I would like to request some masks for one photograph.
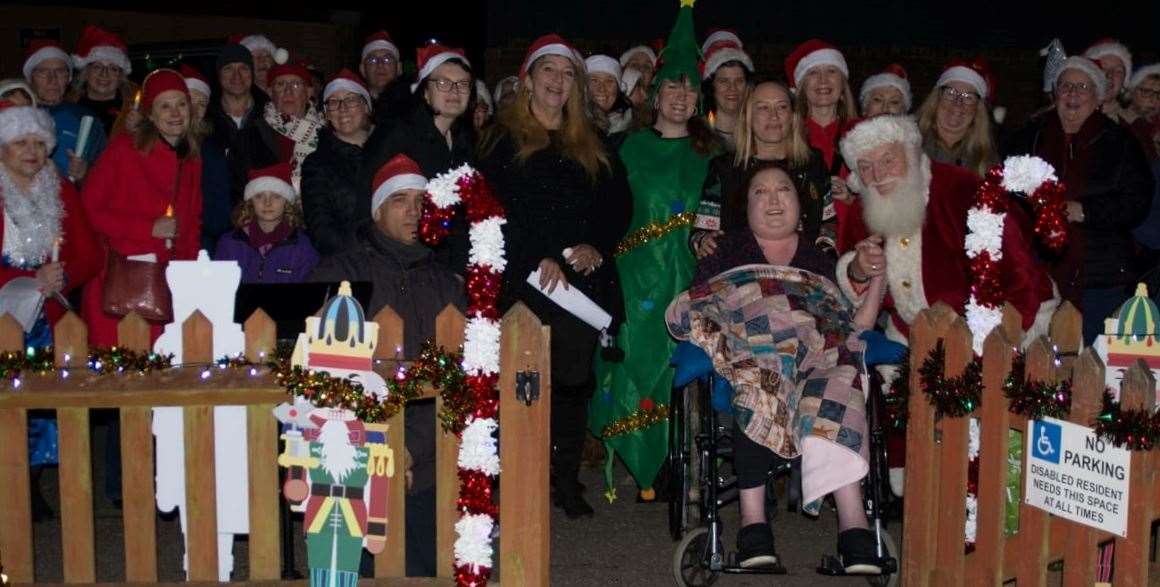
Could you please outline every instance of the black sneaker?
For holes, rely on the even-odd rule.
[[[741,528],[738,533],[737,544],[738,551],[737,560],[740,567],[750,569],[758,569],[772,567],[777,567],[779,559],[774,549],[774,538],[768,523],[756,523]]]
[[[882,575],[882,560],[877,553],[877,542],[875,534],[872,530],[861,528],[855,528],[840,532],[838,538],[838,548],[839,558],[847,574],[860,575]]]
[[[562,494],[558,494],[555,502],[557,506],[562,508],[566,516],[570,519],[577,519],[583,517],[590,517],[594,515],[594,510],[581,495],[576,493],[566,495]]]

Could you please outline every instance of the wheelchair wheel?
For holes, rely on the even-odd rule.
[[[871,585],[877,587],[896,587],[899,583],[899,573],[896,569],[894,572],[876,576],[867,577],[867,582]],[[884,530],[882,533],[882,540],[886,555],[898,561],[898,549],[892,536]]]
[[[719,573],[711,570],[709,566],[709,529],[703,525],[689,531],[679,543],[674,554],[672,568],[676,584],[682,587],[702,587],[714,584],[719,577]]]
[[[680,540],[684,535],[687,528],[693,523],[700,493],[698,484],[699,478],[694,465],[697,459],[694,426],[696,414],[692,404],[697,388],[674,389],[670,403],[669,452],[667,461],[669,530],[674,541]]]

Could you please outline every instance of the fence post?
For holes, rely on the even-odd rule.
[[[1151,451],[1131,451],[1131,476],[1129,495],[1127,538],[1116,538],[1115,566],[1116,586],[1141,587],[1149,584],[1149,549],[1152,523],[1156,516],[1156,504],[1152,493],[1155,487],[1157,462],[1155,446]],[[1119,402],[1123,409],[1146,409],[1150,414],[1156,407],[1156,384],[1154,376],[1142,360],[1137,359],[1124,374]]]
[[[978,502],[976,545],[973,564],[969,566],[966,585],[995,585],[1000,583],[1003,560],[1005,505],[1008,465],[1008,437],[1010,426],[1008,402],[1003,396],[1003,385],[1010,371],[1012,358],[1018,338],[1012,339],[1006,329],[1000,328],[992,332],[983,343],[983,394],[985,399],[980,408],[980,458],[977,490]]]
[[[1077,359],[1076,355],[1082,345],[1082,317],[1080,313],[1070,302],[1064,301],[1053,316],[1050,327],[1050,336],[1060,357],[1059,375],[1061,380],[1071,377],[1073,366]]]
[[[505,315],[501,344],[500,393],[500,448],[503,471],[500,477],[500,506],[502,530],[500,534],[500,561],[501,583],[517,585],[549,585],[549,564],[550,554],[549,465],[551,393],[550,331],[524,304],[518,304]],[[539,371],[540,398],[529,406],[517,401],[515,395],[517,371]]]
[[[89,422],[89,410],[86,406],[57,409],[59,432],[59,461],[60,504],[64,575],[66,581],[72,583],[90,583],[95,581],[95,560],[91,452]],[[54,327],[55,362],[63,366],[66,356],[70,366],[84,363],[87,356],[87,327],[73,312],[68,312]]]
[[[909,418],[906,439],[906,469],[908,473],[905,478],[904,519],[908,521],[902,548],[904,559],[901,571],[901,580],[908,585],[925,585],[929,583],[931,571],[934,567],[937,541],[937,518],[931,516],[937,505],[938,458],[934,438],[934,410],[921,390],[919,371],[922,364],[955,317],[949,307],[941,303],[918,314],[912,325],[910,334],[911,390],[908,406]]]
[[[1015,548],[1019,556],[1010,558],[1019,584],[1043,585],[1046,580],[1050,532],[1050,515],[1037,508],[1032,507],[1024,501],[1020,506],[1020,527]],[[1029,381],[1043,381],[1052,384],[1055,380],[1055,355],[1047,340],[1041,337],[1030,345],[1026,352],[1026,376]],[[1021,469],[1027,471],[1027,461],[1030,457],[1029,443],[1025,437]],[[1027,418],[1021,416],[1013,420],[1021,430],[1026,431]]]
[[[1074,361],[1071,372],[1073,380],[1072,403],[1069,421],[1084,426],[1090,426],[1099,414],[1105,386],[1105,367],[1093,348],[1086,348]],[[1098,558],[1097,533],[1087,526],[1066,521],[1068,529],[1065,539],[1064,555],[1065,559],[1063,582],[1064,587],[1084,587],[1091,586],[1095,580]],[[1069,304],[1068,309],[1074,314],[1074,309]]]
[[[155,486],[153,455],[154,439],[151,428],[152,410],[149,406],[120,408],[122,467],[122,513],[125,538],[125,564],[126,582],[156,583],[158,577],[157,566]],[[119,346],[127,350],[144,353],[150,352],[150,325],[134,312],[121,319],[117,327]]]
[[[436,397],[436,431],[436,513],[437,575],[442,578],[453,577],[455,528],[459,515],[456,505],[459,492],[458,465],[459,440],[457,436],[443,431],[439,424],[438,415],[443,409],[442,397]],[[466,321],[462,313],[450,304],[441,311],[436,320],[436,343],[445,350],[459,349],[464,343]]]
[[[33,543],[28,451],[27,446],[27,410],[19,408],[0,409],[0,479],[4,480],[0,485],[0,504],[7,504],[0,508],[0,550],[3,554],[5,569],[14,583],[33,582],[34,576]],[[0,319],[0,352],[23,352],[23,327],[11,316],[5,313]]]
[[[932,574],[931,583],[942,585],[962,585],[964,581],[964,547],[962,543],[965,525],[965,507],[968,467],[968,428],[971,415],[963,417],[945,417],[936,424],[941,434],[941,443],[937,446],[939,465],[937,523],[939,540],[936,549],[936,572]],[[944,366],[947,377],[955,377],[962,374],[966,366],[973,358],[972,335],[963,319],[958,316],[946,331],[944,341],[946,352]]]
[[[188,577],[190,581],[214,581],[218,580],[216,486],[215,477],[215,440],[214,407],[209,405],[183,407],[184,428],[187,524],[186,531],[186,550],[189,560]],[[212,362],[212,323],[196,309],[182,325],[182,359],[184,364],[207,364]]]
[[[403,406],[401,410],[388,420],[388,444],[395,451],[396,473],[389,486],[387,535],[385,549],[375,557],[375,576],[380,578],[389,577],[403,577],[406,573],[405,527],[407,522],[405,507],[405,414],[407,407]],[[378,340],[375,347],[374,357],[379,360],[389,361],[393,368],[398,368],[394,361],[400,358],[403,345],[405,324],[395,311],[388,306],[384,306],[373,318],[378,325]]]
[[[249,581],[280,579],[280,522],[279,517],[280,497],[278,477],[278,423],[272,414],[275,404],[253,404],[246,407],[246,425],[248,454],[247,463],[249,479]],[[245,357],[252,362],[262,362],[273,353],[276,341],[276,323],[262,310],[257,308],[244,323]]]

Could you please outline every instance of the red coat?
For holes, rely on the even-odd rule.
[[[83,285],[95,276],[102,266],[104,259],[97,240],[87,218],[84,208],[73,184],[62,177],[60,181],[60,197],[64,213],[61,223],[62,241],[60,252],[60,261],[64,263],[66,279],[64,294]],[[35,277],[36,269],[25,270],[0,264],[0,287],[17,277]],[[50,324],[54,324],[64,314],[65,308],[53,297],[49,297],[44,306]],[[3,209],[0,207],[0,242],[3,242],[4,230]]]
[[[166,263],[172,259],[188,260],[196,258],[199,246],[202,199],[201,188],[202,166],[200,157],[179,161],[176,152],[160,139],[145,153],[134,148],[132,135],[121,135],[114,139],[92,168],[84,183],[81,196],[92,225],[102,242],[124,255],[155,254],[159,262]],[[116,344],[116,325],[120,318],[104,314],[100,307],[105,273],[103,269],[85,289],[83,304],[85,319],[88,324],[91,345],[110,346]],[[165,214],[171,204],[179,228],[172,250],[167,249],[164,239],[152,238],[153,223]],[[153,325],[153,340],[160,334],[160,325]]]
[[[898,237],[886,238],[888,293],[883,306],[891,315],[893,324],[903,336],[907,335],[909,321],[918,310],[943,302],[961,314],[969,298],[971,277],[965,247],[967,213],[974,201],[979,178],[966,169],[931,161],[932,178],[917,258],[907,257],[916,239],[907,239],[907,246]],[[1045,310],[1048,321],[1057,301],[1050,278],[1045,268],[1035,257],[1025,229],[1029,222],[1019,206],[1011,205],[1004,224],[1000,278],[1009,300],[1022,315],[1024,331],[1033,332],[1047,325],[1041,323]],[[849,249],[869,235],[863,216],[860,199],[851,206],[843,241]],[[848,296],[855,297],[846,270],[854,255],[851,251],[843,255],[838,266],[838,281]]]

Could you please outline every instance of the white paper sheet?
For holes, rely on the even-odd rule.
[[[531,286],[537,289],[555,303],[595,329],[602,330],[608,327],[611,323],[611,315],[603,309],[577,288],[573,287],[566,288],[561,284],[551,293],[539,286],[540,272],[538,268],[529,274],[527,281]]]
[[[41,312],[45,298],[39,290],[39,285],[36,279],[29,277],[17,277],[7,282],[0,290],[0,316],[7,313],[13,316],[21,325],[25,332],[30,332]]]
[[[132,255],[126,256],[127,260],[136,261],[143,261],[153,263],[157,263],[157,255],[154,253],[145,253],[147,254]]]

